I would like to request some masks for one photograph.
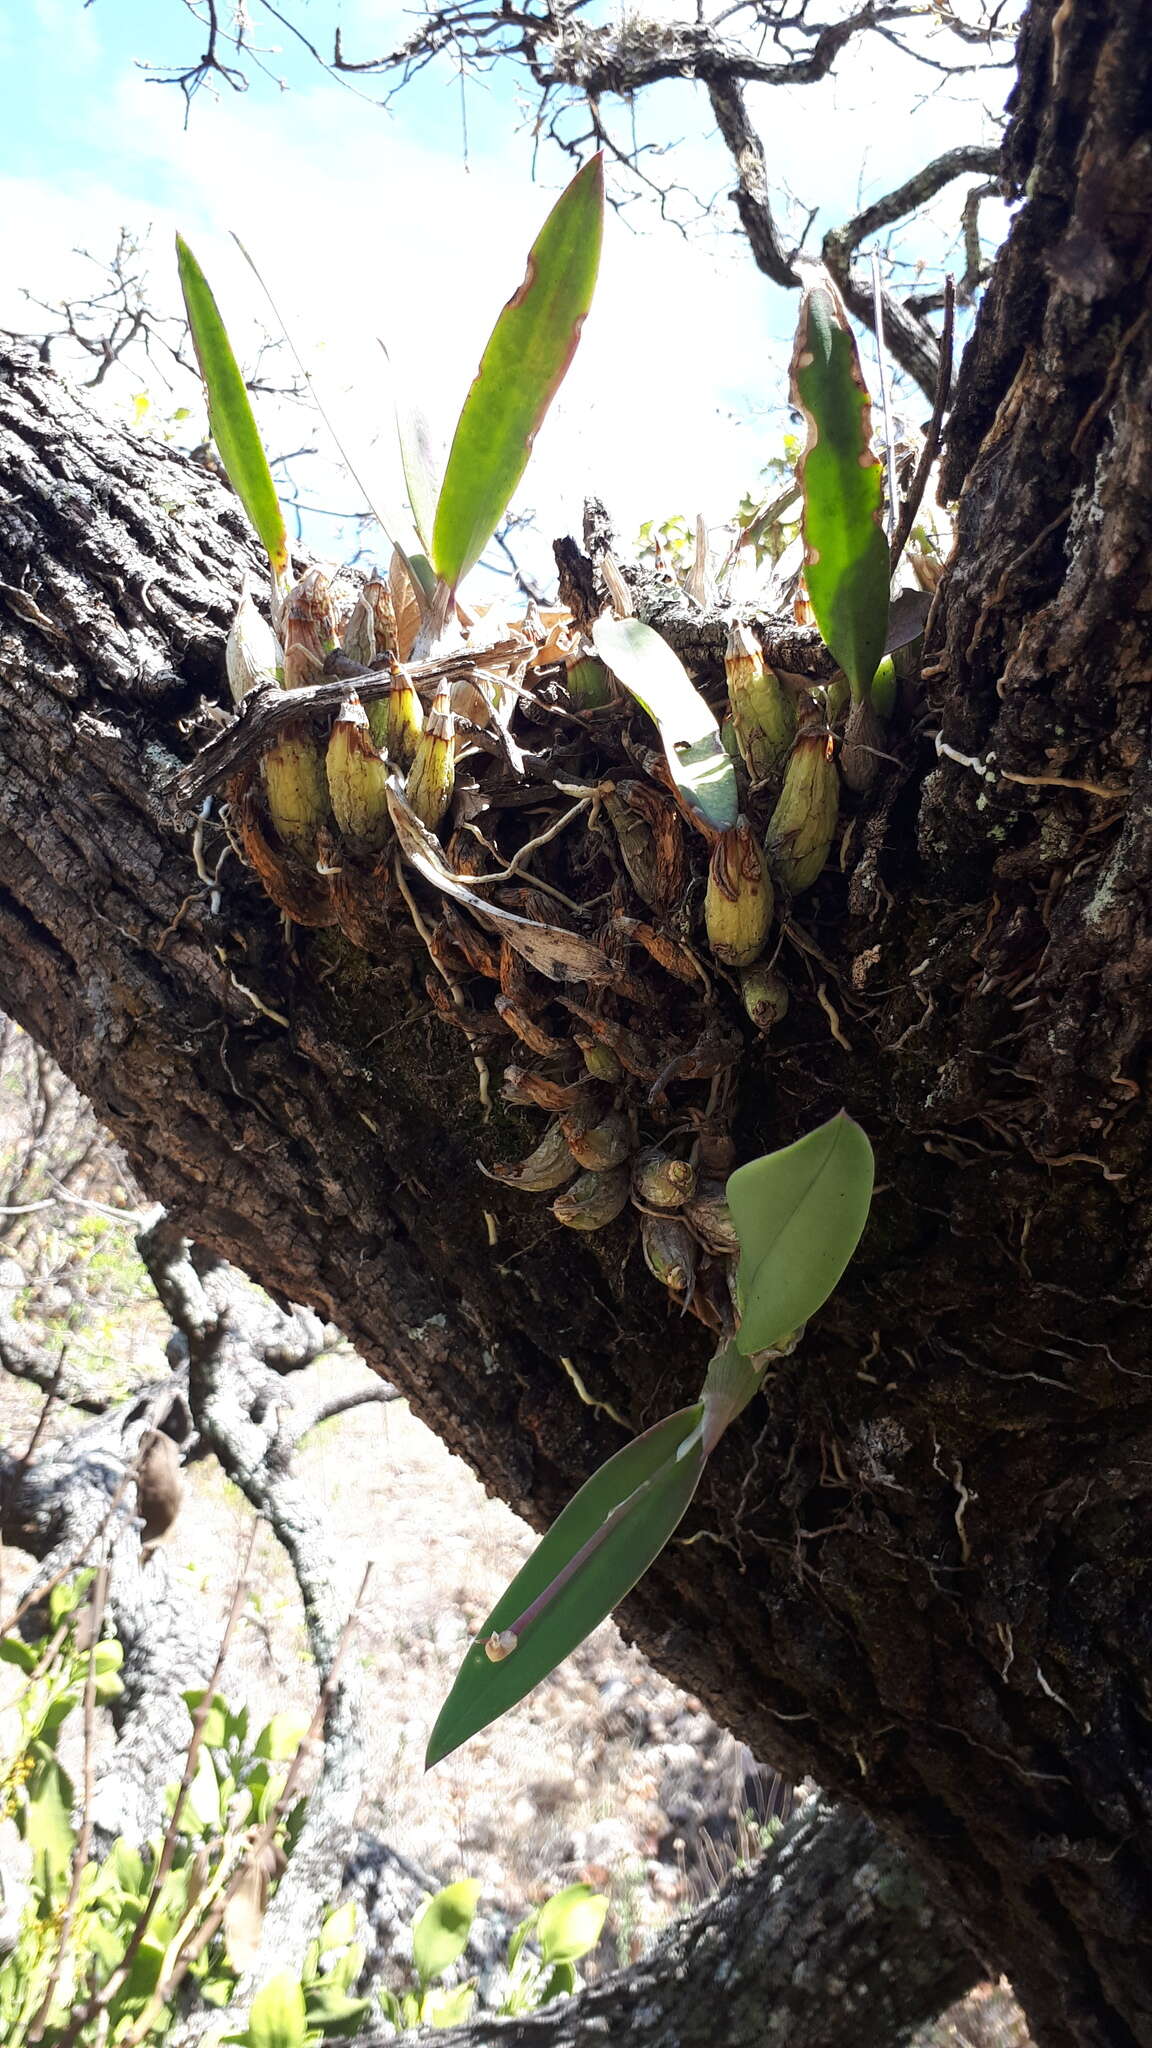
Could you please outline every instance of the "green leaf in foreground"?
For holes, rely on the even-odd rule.
[[[467,1654],[430,1738],[425,1763],[430,1767],[522,1699],[597,1626],[635,1584],[671,1536],[693,1497],[704,1462],[700,1426],[704,1405],[699,1402],[668,1417],[624,1447],[586,1482],[549,1530],[496,1605]],[[517,1641],[493,1662],[485,1649],[491,1638],[506,1638],[510,1631]]]
[[[822,267],[814,266],[807,273],[791,368],[793,401],[804,414],[809,438],[798,471],[804,502],[805,580],[820,634],[847,676],[854,700],[866,699],[886,641],[890,577],[888,546],[882,526],[883,481],[881,465],[872,448],[870,399],[847,315],[832,279]]]
[[[465,1880],[448,1885],[429,1898],[416,1915],[412,1925],[413,1962],[423,1985],[428,1985],[453,1965],[464,1951],[471,1931],[481,1887],[477,1880]]]
[[[547,1965],[575,1962],[593,1949],[600,1938],[609,1903],[608,1898],[586,1883],[576,1883],[553,1895],[542,1908],[537,1923],[536,1934],[542,1960]]]
[[[228,476],[268,554],[274,576],[278,578],[288,573],[287,534],[273,479],[253,415],[247,392],[212,291],[188,245],[176,236],[180,280],[193,339],[207,395],[210,430]]]
[[[249,2048],[305,2048],[308,2032],[304,1993],[299,1980],[286,1970],[271,1977],[252,2000],[245,2038]]]
[[[735,768],[723,745],[717,721],[668,643],[653,629],[634,617],[620,618],[604,615],[593,625],[592,636],[598,655],[657,725],[671,773],[684,802],[710,835],[735,827],[739,808]]]
[[[581,168],[551,212],[530,252],[524,282],[500,314],[457,422],[436,509],[430,554],[438,575],[453,589],[475,563],[495,530],[526,467],[537,432],[572,359],[593,294],[599,262],[603,222],[603,167],[599,153]]]
[[[874,1159],[871,1144],[861,1127],[842,1112],[794,1144],[737,1169],[727,1182],[727,1198],[741,1247],[736,1279],[742,1318],[735,1343],[745,1356],[772,1347],[801,1327],[832,1294],[858,1244],[868,1216],[874,1180]]]

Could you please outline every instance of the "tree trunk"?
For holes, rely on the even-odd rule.
[[[1152,326],[1149,316],[1152,55],[1141,11],[1114,0],[1058,8],[1039,0],[1027,21],[1007,164],[1022,205],[966,355],[950,440],[948,489],[960,497],[958,550],[930,626],[925,714],[847,830],[841,865],[802,906],[807,950],[785,950],[793,1006],[779,1034],[745,1051],[737,1134],[746,1156],[847,1105],[877,1142],[880,1189],[866,1242],[845,1284],[727,1444],[689,1526],[621,1612],[636,1641],[763,1757],[854,1799],[895,1835],[1015,1985],[1039,2039],[1055,2048],[1152,2042],[1148,1500],[1152,1458],[1146,1311],[1150,1186],[1146,1050],[1152,1030],[1152,776],[1148,756]],[[0,402],[0,999],[57,1056],[125,1144],[142,1181],[195,1236],[334,1320],[514,1508],[540,1524],[622,1439],[611,1410],[638,1427],[695,1393],[707,1345],[667,1310],[622,1237],[543,1232],[531,1205],[480,1177],[475,1164],[526,1149],[522,1121],[502,1104],[485,1120],[466,1043],[421,1011],[424,967],[402,922],[385,957],[368,959],[328,931],[283,938],[277,918],[212,824],[200,836],[215,883],[200,881],[162,793],[223,702],[220,646],[242,566],[254,560],[235,501],[175,454],[102,427],[51,375],[13,366]]]

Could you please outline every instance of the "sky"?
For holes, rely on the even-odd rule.
[[[28,329],[37,319],[21,292],[55,301],[93,275],[76,250],[106,258],[123,226],[144,244],[156,305],[177,309],[172,233],[188,237],[211,281],[242,359],[270,319],[229,231],[250,249],[373,497],[390,513],[400,498],[384,340],[409,386],[447,438],[497,311],[520,280],[527,248],[573,167],[550,145],[536,150],[524,84],[508,68],[463,83],[448,67],[426,71],[387,108],[328,79],[269,21],[268,71],[244,93],[198,94],[186,124],[179,91],[151,81],[141,64],[188,63],[204,39],[176,0],[0,0],[0,327]],[[669,152],[652,165],[717,207],[686,236],[644,204],[609,214],[600,285],[573,368],[543,430],[516,503],[535,512],[541,534],[578,530],[584,494],[598,492],[628,540],[646,520],[698,514],[718,528],[781,448],[794,298],[757,274],[726,198],[733,172],[698,90],[676,81],[644,94],[637,110],[644,137]],[[749,91],[778,191],[817,211],[812,237],[956,142],[994,139],[987,105],[999,107],[1012,73],[946,82],[871,37],[841,61],[840,74],[814,87]],[[344,512],[361,504],[317,419],[267,400],[257,414],[272,452],[314,445],[321,455],[297,467],[315,502]],[[323,44],[338,19],[349,55],[375,53],[411,21],[391,0],[308,0],[300,14]],[[934,207],[934,225],[917,246],[956,268],[957,189]],[[323,553],[350,552],[356,544],[345,522],[310,518],[305,538]],[[142,428],[198,400],[187,380],[170,395],[154,380]],[[148,375],[138,370],[112,380],[99,400],[132,416]],[[676,15],[672,0],[644,0],[645,19]],[[171,430],[193,439],[199,415]],[[547,572],[547,550],[537,547],[532,565]],[[927,45],[954,59],[956,44]],[[984,225],[1000,233],[997,205]],[[913,396],[910,418],[928,410]]]

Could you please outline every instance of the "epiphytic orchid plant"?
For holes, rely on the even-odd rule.
[[[525,278],[499,316],[459,416],[444,470],[439,478],[422,414],[407,405],[397,407],[398,438],[413,527],[427,554],[413,557],[415,595],[446,616],[451,598],[492,537],[527,466],[537,432],[572,360],[594,292],[601,250],[604,204],[602,158],[597,154],[581,168],[550,212],[529,254]],[[187,243],[177,237],[178,263],[187,313],[208,398],[211,431],[226,470],[269,557],[277,595],[288,568],[285,524],[249,400],[212,292]]]
[[[873,1189],[873,1151],[862,1129],[843,1113],[795,1143],[697,1191],[695,1167],[656,1148],[639,1152],[628,1076],[652,1083],[647,1103],[661,1099],[665,1069],[611,1013],[554,993],[557,982],[612,989],[617,967],[597,944],[534,906],[526,917],[467,885],[502,875],[447,862],[436,834],[452,814],[456,736],[452,696],[435,660],[427,710],[397,656],[396,607],[402,589],[420,610],[419,653],[435,650],[465,578],[491,537],[527,464],[535,434],[572,356],[593,291],[602,235],[603,181],[598,158],[583,168],[554,207],[531,252],[524,282],[498,318],[439,476],[420,416],[398,409],[400,445],[417,548],[395,549],[404,577],[368,581],[338,632],[327,582],[313,570],[291,588],[284,520],[237,365],[209,287],[185,244],[179,244],[181,275],[218,449],[271,562],[275,639],[250,602],[241,604],[228,645],[229,673],[237,702],[259,680],[294,688],[337,672],[365,688],[367,714],[351,681],[324,744],[306,719],[279,720],[261,758],[262,804],[253,797],[253,770],[228,785],[232,826],[275,900],[300,924],[337,923],[369,946],[388,853],[405,902],[404,867],[453,905],[452,938],[468,971],[501,980],[494,1016],[546,1061],[579,1049],[583,1069],[574,1081],[509,1066],[504,1094],[559,1116],[529,1159],[492,1177],[530,1193],[550,1193],[584,1171],[551,1205],[558,1224],[584,1232],[609,1226],[635,1203],[648,1267],[685,1310],[699,1299],[720,1339],[698,1398],[630,1442],[584,1484],[501,1598],[465,1658],[428,1744],[433,1764],[526,1696],[629,1591],[675,1533],[719,1441],[836,1286],[864,1230]],[[629,879],[644,904],[667,910],[667,875],[692,872],[685,839],[708,847],[702,926],[719,975],[759,1031],[769,1031],[787,1008],[787,992],[766,951],[779,890],[789,901],[812,887],[825,868],[838,824],[841,782],[866,788],[890,697],[889,549],[882,526],[882,471],[872,446],[869,401],[849,324],[832,279],[813,266],[804,288],[791,378],[808,433],[800,468],[807,592],[819,632],[843,674],[829,689],[774,672],[749,625],[733,623],[725,659],[729,714],[722,723],[664,638],[631,614],[628,585],[604,571],[614,598],[591,628],[593,653],[565,654],[572,707],[621,723],[617,685],[651,718],[663,746],[648,783],[636,780],[627,749],[623,784],[605,771],[613,727],[601,725],[596,784],[574,787],[578,809],[601,795]],[[668,929],[624,918],[660,966],[695,986],[700,962]],[[851,707],[838,767],[829,715],[837,690]],[[515,996],[527,971],[553,990],[523,1012]],[[451,1002],[466,1031],[470,1015],[458,985]],[[537,1012],[554,1000],[551,1030]]]
[[[832,1293],[854,1252],[868,1217],[874,1177],[873,1151],[864,1130],[842,1113],[794,1144],[737,1169],[727,1181],[727,1200],[740,1248],[735,1280],[738,1320],[735,1334],[713,1357],[698,1401],[670,1415],[623,1448],[591,1477],[564,1510],[497,1603],[468,1651],[431,1735],[425,1762],[433,1765],[517,1703],[579,1645],[641,1577],[669,1541],[690,1505],[707,1461],[725,1431],[754,1397],[772,1358],[790,1349],[806,1323]]]
[[[335,718],[326,751],[304,724],[288,731],[266,750],[261,764],[265,798],[278,846],[263,844],[258,825],[237,806],[238,830],[257,869],[285,908],[305,923],[328,921],[308,908],[316,886],[290,876],[292,856],[321,877],[339,871],[319,837],[334,825],[354,856],[375,857],[389,841],[398,804],[433,832],[451,803],[455,777],[454,722],[447,683],[425,712],[408,676],[398,667],[397,613],[408,601],[421,613],[415,652],[432,653],[454,609],[458,588],[489,542],[527,466],[536,434],[571,361],[594,291],[603,234],[603,173],[598,155],[583,166],[554,206],[530,251],[525,278],[499,316],[461,411],[442,476],[437,477],[424,420],[414,409],[397,406],[399,441],[413,527],[426,552],[407,551],[393,538],[400,575],[369,581],[339,634],[327,579],[313,569],[291,588],[285,522],[251,406],[216,300],[190,248],[177,237],[180,282],[207,395],[211,431],[227,473],[267,553],[271,569],[274,636],[249,598],[242,599],[228,644],[229,676],[237,702],[261,681],[294,688],[323,679],[325,658],[338,650],[365,666],[388,651],[394,664],[392,689],[366,711],[353,689]],[[397,771],[405,778],[401,789],[387,787]]]

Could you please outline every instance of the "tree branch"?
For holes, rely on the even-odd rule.
[[[445,2048],[602,2048],[605,2042],[626,2042],[629,2048],[715,2048],[721,2011],[724,2048],[766,2048],[773,2042],[793,2048],[860,2048],[863,2014],[867,2012],[867,2039],[897,2046],[979,1979],[980,1968],[955,1926],[929,1899],[908,1867],[862,1815],[812,1801],[791,1821],[753,1870],[736,1874],[718,1896],[667,1933],[646,1960],[568,1999],[512,2021],[487,2013],[441,2035]],[[363,2048],[384,2048],[382,2030],[363,2035]],[[915,1924],[919,1933],[911,1946],[900,1934]]]
[[[189,1243],[163,1218],[136,1240],[156,1289],[187,1344],[189,1401],[195,1425],[225,1471],[259,1515],[266,1518],[289,1558],[301,1594],[310,1649],[319,1673],[332,1672],[347,1619],[336,1591],[339,1573],[325,1526],[291,1465],[293,1450],[317,1413],[308,1410],[302,1428],[289,1391],[266,1359],[277,1312],[258,1302],[224,1260],[209,1258],[199,1272]],[[365,1756],[359,1681],[346,1664],[325,1698],[323,1759],[299,1841],[264,1922],[260,1968],[295,1965],[324,1908],[339,1892],[346,1852],[363,1789]],[[279,1319],[291,1329],[295,1319],[285,1313]]]

